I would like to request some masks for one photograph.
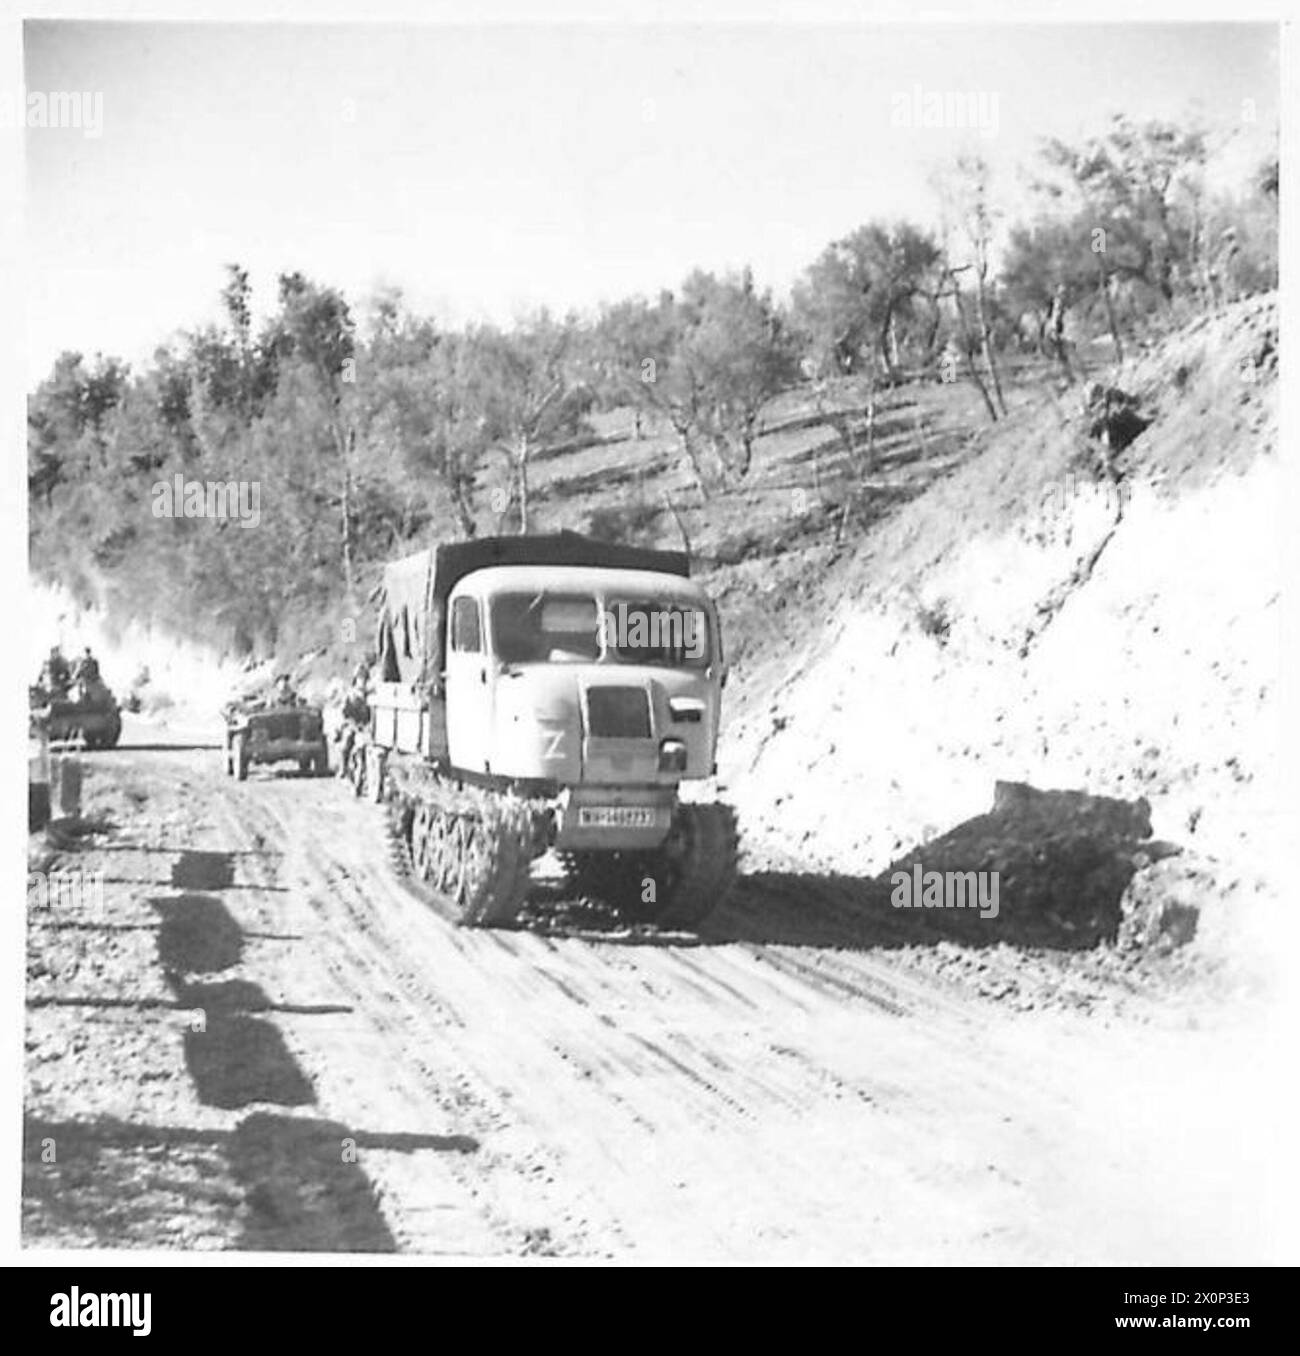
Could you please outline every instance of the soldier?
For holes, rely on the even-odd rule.
[[[288,674],[281,674],[276,681],[273,693],[275,705],[297,705],[297,694],[293,688]]]
[[[71,676],[67,662],[57,645],[52,647],[43,667],[40,679],[41,686],[54,698],[61,698],[65,696],[71,684]]]
[[[1047,328],[1051,350],[1061,365],[1068,380],[1073,381],[1073,377],[1067,351],[1066,320],[1069,301],[1068,290],[1064,282],[1059,282],[1054,290],[1048,315]]]
[[[348,775],[350,758],[356,743],[358,732],[369,726],[370,710],[368,699],[372,660],[367,655],[359,661],[353,670],[350,686],[344,700],[342,712],[343,719],[338,731],[339,755],[337,759],[338,775],[345,779]]]
[[[73,672],[73,680],[91,686],[98,683],[100,679],[100,670],[99,665],[89,646],[86,646],[81,657],[77,660]]]

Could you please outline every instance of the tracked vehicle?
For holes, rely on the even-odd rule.
[[[525,903],[533,858],[553,848],[580,892],[608,901],[635,919],[675,927],[695,927],[727,894],[735,875],[736,837],[733,811],[719,803],[682,801],[680,785],[714,775],[724,663],[717,611],[679,553],[624,547],[565,532],[554,536],[487,538],[435,547],[390,564],[385,572],[367,726],[351,740],[347,773],[357,793],[386,804],[401,869],[455,907],[466,925],[509,926]]]
[[[29,705],[33,714],[39,716],[49,740],[55,744],[76,744],[88,750],[110,749],[117,745],[122,729],[122,716],[115,696],[101,679],[77,679],[67,693],[52,692],[39,683],[29,689]]]

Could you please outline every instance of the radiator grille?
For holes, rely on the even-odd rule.
[[[636,687],[600,686],[587,689],[588,732],[591,736],[614,738],[650,738],[652,733],[648,697],[644,689]]]
[[[262,723],[268,740],[276,741],[285,740],[298,740],[306,737],[306,729],[307,721],[298,713],[286,713],[288,714],[266,716]]]

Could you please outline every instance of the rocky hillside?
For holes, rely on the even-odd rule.
[[[1097,797],[1129,803],[1141,824],[1117,835],[1101,829],[1103,855],[1122,860],[1099,924],[1102,940],[1150,951],[1193,942],[1189,953],[1255,951],[1280,872],[1278,695],[1280,559],[1276,302],[1272,295],[1248,300],[1197,322],[1125,365],[1106,384],[1031,399],[987,438],[980,452],[895,512],[846,557],[822,562],[822,583],[810,590],[771,576],[763,654],[737,677],[722,778],[741,811],[752,868],[815,870],[869,883],[894,862],[924,859],[938,868],[1008,866],[1006,824],[993,814],[997,781],[1084,794],[1060,805],[1062,833],[1078,849],[1077,814]],[[1096,901],[1081,901],[1078,869],[1052,883],[1048,830],[1025,847],[1034,912],[1053,911],[1095,941]]]

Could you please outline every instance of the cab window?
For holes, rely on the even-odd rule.
[[[606,627],[606,652],[614,662],[668,668],[705,669],[710,663],[709,625],[704,609],[669,600],[625,599],[613,601],[608,607]]]
[[[455,598],[452,608],[451,642],[453,651],[462,652],[480,652],[482,648],[482,640],[479,607],[476,599],[466,596]]]
[[[594,662],[600,655],[598,608],[594,596],[539,593],[502,593],[491,600],[490,609],[494,652],[503,663],[557,663]]]

